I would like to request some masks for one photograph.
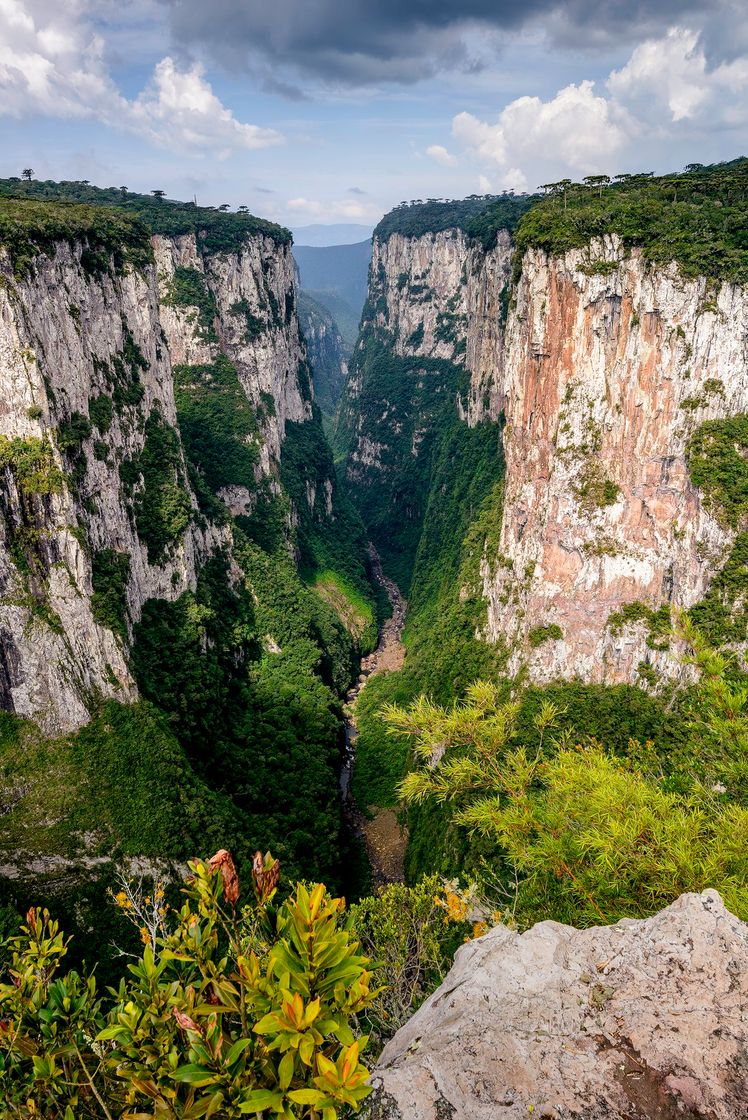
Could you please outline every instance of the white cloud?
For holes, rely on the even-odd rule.
[[[453,121],[453,135],[478,158],[506,167],[516,181],[524,174],[519,167],[525,160],[539,157],[560,162],[577,172],[585,173],[596,170],[623,147],[636,127],[633,120],[622,107],[611,100],[595,94],[593,81],[583,81],[578,85],[572,84],[561,90],[549,101],[527,96],[515,100],[505,107],[495,124],[489,124],[466,112],[458,114]]]
[[[278,132],[238,121],[213,92],[198,63],[180,70],[171,57],[163,58],[155,68],[151,82],[134,101],[124,98],[109,75],[103,41],[87,20],[84,0],[0,0],[0,115],[24,117],[36,114],[51,117],[95,119],[107,125],[136,133],[155,146],[194,154],[213,153],[224,156],[235,150],[257,148],[283,142]]]
[[[426,155],[433,159],[444,166],[456,166],[458,161],[456,157],[447,150],[444,146],[435,144],[426,149]]]
[[[527,177],[521,169],[514,167],[508,170],[501,178],[500,185],[502,190],[520,193],[527,191],[529,185]]]
[[[181,72],[170,57],[165,57],[155,68],[152,82],[131,105],[128,125],[151,140],[156,146],[197,151],[216,150],[220,156],[227,156],[237,148],[256,149],[280,143],[284,140],[278,132],[239,122],[214,94],[210,85],[205,79],[201,65],[196,63]]]
[[[491,182],[485,174],[480,174],[478,180],[478,189],[480,193],[485,194],[491,193],[493,189]]]
[[[736,94],[748,87],[748,58],[739,58],[709,70],[706,57],[699,43],[699,33],[685,28],[672,28],[663,38],[647,40],[637,47],[624,67],[610,74],[606,84],[612,95],[622,101],[645,106],[650,116],[653,105],[666,107],[673,122],[692,120],[708,111],[710,120],[729,119],[733,107],[725,97],[726,93]]]

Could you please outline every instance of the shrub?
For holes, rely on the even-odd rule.
[[[682,791],[668,789],[655,757],[651,774],[636,765],[647,758],[647,750],[634,742],[623,759],[609,754],[596,741],[547,738],[560,713],[552,704],[542,705],[535,721],[542,733],[535,753],[516,745],[517,702],[503,702],[495,686],[477,681],[462,702],[448,709],[421,698],[407,709],[390,708],[386,716],[393,731],[410,735],[417,765],[399,786],[405,803],[421,803],[433,797],[439,804],[455,803],[454,822],[495,842],[495,860],[518,879],[518,919],[528,923],[542,916],[579,925],[645,916],[673,901],[681,892],[714,887],[722,892],[729,907],[739,916],[748,915],[748,869],[741,853],[748,838],[748,808],[717,799],[710,785],[726,774],[732,776],[745,748],[743,719],[740,740],[728,738],[715,713],[723,720],[736,704],[720,704],[721,686],[712,684],[707,715],[711,733],[719,745],[706,761],[704,780],[682,774]]]
[[[101,995],[93,972],[63,972],[61,965],[69,945],[47,911],[30,910],[20,935],[10,940],[10,980],[0,984],[0,1009],[5,1027],[0,1034],[0,1093],[12,1116],[53,1120],[112,1120],[112,1116],[161,1115],[177,1120],[262,1114],[294,1118],[332,1120],[357,1108],[368,1093],[367,1071],[358,1058],[365,1041],[354,1038],[355,1019],[371,1003],[370,972],[343,920],[344,900],[329,897],[322,883],[308,889],[301,883],[279,908],[273,903],[278,881],[278,863],[257,853],[254,863],[255,902],[237,913],[239,883],[230,855],[222,850],[208,863],[193,861],[181,912],[167,916],[168,932],[148,942],[117,990]]]

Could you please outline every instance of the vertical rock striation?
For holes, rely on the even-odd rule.
[[[77,241],[64,239],[36,254],[18,278],[9,250],[0,252],[0,707],[37,721],[48,735],[81,727],[101,697],[130,702],[138,696],[126,659],[132,628],[148,599],[174,600],[196,586],[199,571],[212,554],[231,545],[231,529],[203,509],[189,479],[195,468],[185,457],[175,403],[175,379],[184,396],[193,385],[221,396],[224,378],[231,378],[246,426],[236,423],[236,439],[254,465],[249,477],[219,493],[233,513],[251,514],[260,491],[275,499],[282,493],[280,460],[287,424],[315,422],[310,374],[296,310],[296,288],[290,243],[256,232],[226,250],[209,251],[192,235],[145,237],[145,266],[125,268],[97,242],[97,230]],[[320,483],[320,517],[331,500]]]
[[[688,439],[702,421],[748,410],[748,295],[738,286],[682,279],[676,267],[648,267],[637,250],[625,256],[618,238],[610,238],[551,260],[537,249],[526,253],[507,332],[504,363],[506,483],[499,556],[485,555],[483,570],[488,612],[486,638],[509,644],[511,671],[527,663],[532,679],[542,682],[561,676],[608,682],[633,681],[644,666],[670,676],[680,671],[677,659],[653,635],[651,614],[663,605],[688,608],[701,599],[727,556],[735,535],[708,509],[690,480],[686,460]],[[632,622],[610,617],[633,602],[643,606],[629,612]]]

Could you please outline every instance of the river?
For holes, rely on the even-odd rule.
[[[391,882],[401,882],[404,878],[404,859],[407,842],[407,830],[399,825],[395,810],[357,806],[351,791],[351,777],[355,764],[358,733],[355,710],[358,699],[369,679],[378,673],[396,671],[403,666],[405,652],[401,638],[406,616],[407,605],[396,583],[383,574],[379,555],[371,543],[369,549],[373,575],[386,591],[391,607],[391,616],[382,624],[376,649],[362,660],[359,678],[346,695],[344,712],[346,743],[344,759],[340,777],[340,785],[344,811],[350,826],[362,839],[366,847],[375,887]]]

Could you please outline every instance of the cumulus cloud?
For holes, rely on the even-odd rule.
[[[593,81],[583,81],[577,85],[571,83],[547,102],[535,97],[520,97],[505,107],[495,123],[488,123],[467,112],[460,113],[453,119],[453,135],[462,145],[480,159],[506,167],[505,181],[510,177],[517,184],[524,178],[521,166],[524,161],[541,153],[543,159],[562,163],[576,172],[585,173],[597,169],[621,149],[636,129],[636,123],[625,110],[610,99],[596,94]]]
[[[262,147],[282,142],[282,137],[274,131],[238,121],[213,92],[199,63],[180,68],[170,56],[161,60],[155,68],[151,82],[134,101],[123,97],[109,73],[103,40],[86,17],[82,0],[23,0],[0,0],[0,115],[23,117],[32,115],[96,119],[108,125],[136,133],[155,146],[196,154],[209,152],[224,156],[237,149]]]
[[[434,160],[444,166],[456,166],[458,161],[456,157],[452,154],[442,145],[435,144],[430,146],[426,149],[426,155]]]
[[[304,197],[297,197],[287,201],[286,205],[289,212],[308,218],[327,222],[343,219],[350,221],[367,221],[376,219],[382,214],[377,204],[349,199],[342,199],[326,201],[311,200]]]
[[[651,115],[653,105],[666,107],[673,122],[695,119],[708,108],[712,120],[729,115],[734,107],[725,97],[743,92],[748,85],[748,58],[736,58],[710,68],[698,33],[688,28],[674,27],[663,37],[646,41],[637,47],[624,67],[610,74],[606,85],[614,97],[634,105],[647,106]]]
[[[279,132],[239,122],[214,94],[210,85],[205,79],[202,66],[196,63],[181,72],[172,58],[166,57],[156,66],[152,82],[130,107],[130,125],[158,146],[199,152],[214,149],[221,156],[227,156],[236,148],[256,149],[283,142]]]

